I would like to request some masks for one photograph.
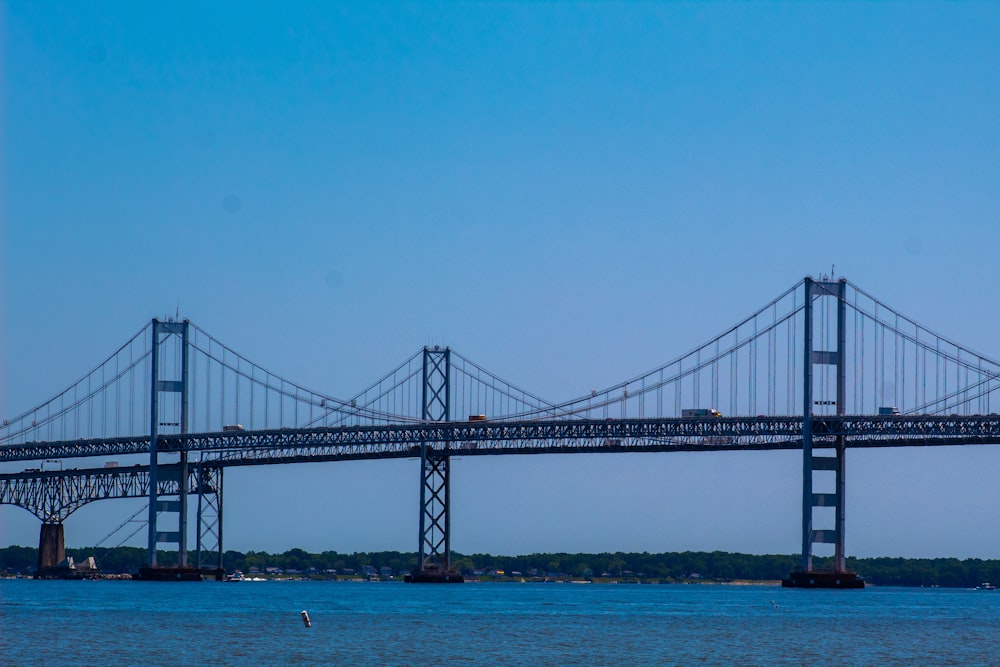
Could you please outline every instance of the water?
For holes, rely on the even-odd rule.
[[[0,580],[0,664],[19,665],[399,665],[981,665],[1000,664],[1000,592],[936,589],[871,588],[863,591],[802,591],[767,586],[657,585],[469,584],[454,586],[406,585],[400,583],[298,582],[182,583]],[[308,609],[313,625],[305,629],[298,612]]]

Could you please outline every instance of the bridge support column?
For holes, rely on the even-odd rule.
[[[450,565],[450,456],[446,453],[435,451],[425,443],[421,446],[420,516],[419,522],[418,563],[416,569],[405,577],[405,581],[417,583],[462,583],[465,579]],[[448,421],[450,417],[450,348],[425,348],[423,360],[423,399],[422,418],[428,421]]]
[[[804,361],[802,542],[801,568],[782,583],[787,587],[864,588],[864,580],[846,569],[844,547],[845,525],[845,442],[843,436],[814,442],[813,420],[816,404],[828,409],[833,406],[837,415],[846,414],[846,385],[845,362],[846,338],[846,280],[832,281],[815,281],[807,277],[804,281],[804,333],[805,357]],[[836,298],[836,350],[816,350],[814,343],[814,301],[822,297]],[[819,543],[834,544],[834,568],[826,570],[816,570],[813,566],[813,545]],[[821,384],[820,400],[814,400],[815,381],[826,378],[826,373],[814,374],[814,366],[834,366],[835,398],[829,399],[827,384]],[[814,510],[816,508],[834,507],[833,527],[816,529],[814,525]],[[826,481],[825,491],[816,492],[814,488]],[[831,485],[829,478],[831,472],[833,477]]]
[[[197,568],[202,571],[215,570],[217,578],[222,578],[225,572],[223,561],[223,467],[212,468],[199,461],[196,468],[197,516],[198,527],[196,548],[197,560]]]
[[[43,522],[40,527],[37,569],[35,577],[40,576],[57,567],[66,557],[65,548],[64,527],[63,523],[47,523]]]
[[[150,408],[150,479],[148,533],[148,550],[149,566],[140,570],[140,578],[179,580],[195,579],[196,569],[188,567],[187,559],[188,471],[188,452],[179,452],[179,467],[174,471],[159,470],[160,458],[158,451],[159,434],[165,430],[175,433],[185,433],[187,429],[188,395],[188,356],[189,322],[162,322],[153,318],[152,325]],[[157,561],[157,548],[159,544],[174,545],[177,551],[177,565],[164,569]],[[175,364],[163,363],[163,351],[173,352],[176,360]],[[164,528],[160,519],[174,515],[176,524]],[[175,373],[174,379],[162,379],[162,372],[172,368]],[[161,496],[171,498],[164,501]]]

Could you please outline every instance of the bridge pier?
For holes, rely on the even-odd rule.
[[[64,524],[60,523],[51,523],[43,522],[40,527],[37,568],[35,576],[37,578],[54,569],[66,559],[65,547]]]
[[[846,384],[845,361],[846,339],[846,280],[832,281],[814,281],[808,277],[804,279],[804,344],[805,348],[803,398],[803,484],[802,507],[802,555],[800,568],[781,583],[785,587],[824,588],[865,588],[864,580],[846,569],[844,545],[845,529],[845,438],[841,436],[814,442],[813,418],[815,405],[828,406],[833,403],[837,416],[846,414]],[[813,336],[813,300],[822,297],[831,297],[837,300],[837,342],[835,350],[815,350]],[[832,402],[824,393],[819,401],[814,401],[814,369],[816,365],[835,366],[836,396]],[[830,570],[815,570],[813,564],[813,544],[834,544],[834,567]],[[834,525],[829,528],[814,528],[814,509],[818,507],[834,507]],[[833,472],[832,491],[814,492],[814,486],[818,480],[821,486],[825,476]]]
[[[197,519],[196,546],[197,569],[204,571],[214,571],[217,577],[224,576],[223,549],[223,468],[208,468],[199,461],[196,466]],[[210,559],[209,554],[215,554]]]
[[[464,576],[450,565],[450,456],[437,454],[424,445],[421,449],[420,530],[420,539],[418,555],[418,564],[415,570],[403,579],[410,583],[464,583]]]

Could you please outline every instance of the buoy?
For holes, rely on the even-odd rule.
[[[300,613],[302,619],[305,627],[307,628],[311,627],[311,621],[307,611],[303,609]]]

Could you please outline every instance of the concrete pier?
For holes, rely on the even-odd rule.
[[[38,552],[38,560],[36,576],[57,567],[66,557],[65,548],[64,527],[62,523],[41,523]]]

